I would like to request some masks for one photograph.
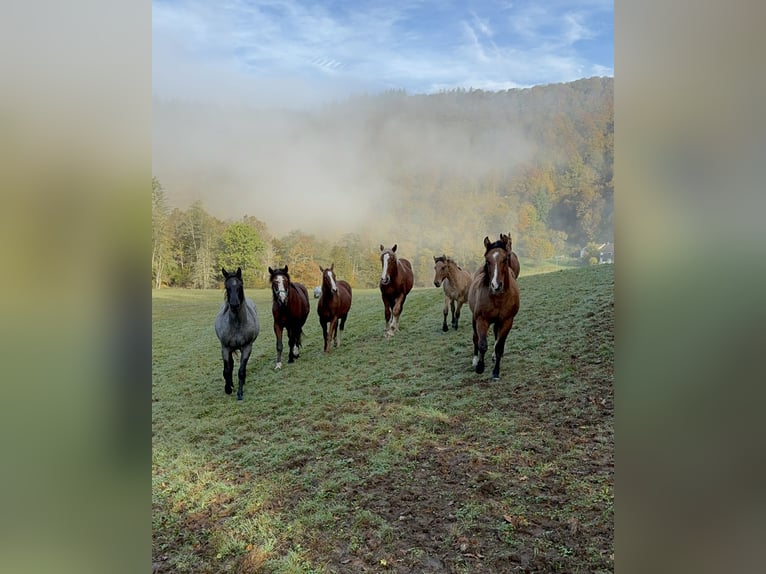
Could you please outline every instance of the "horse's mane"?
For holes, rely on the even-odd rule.
[[[462,270],[462,267],[453,259],[449,256],[444,255],[436,257],[435,258],[435,262],[442,262],[446,264],[453,264],[458,268],[456,269]]]

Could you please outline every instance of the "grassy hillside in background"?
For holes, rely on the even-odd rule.
[[[503,572],[528,571],[613,572],[614,398],[614,274],[610,264],[520,277],[521,308],[508,339],[499,383],[473,373],[470,312],[465,306],[458,331],[441,332],[443,296],[440,288],[415,289],[408,298],[400,322],[401,332],[391,339],[384,338],[383,307],[378,290],[356,290],[341,348],[324,353],[314,298],[300,358],[275,372],[275,348],[269,291],[247,290],[257,305],[262,327],[248,366],[243,402],[224,394],[219,345],[212,326],[224,292],[216,290],[153,290],[153,561],[156,572]]]

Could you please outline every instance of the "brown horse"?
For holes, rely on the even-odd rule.
[[[450,309],[452,318],[451,322],[453,329],[457,329],[462,306],[467,301],[468,293],[471,282],[471,275],[460,267],[455,261],[445,255],[434,257],[435,267],[434,285],[438,287],[443,284],[444,295],[443,322],[442,328],[444,332],[448,331],[447,321],[448,309]]]
[[[507,243],[510,251],[510,265],[516,279],[518,279],[520,271],[520,263],[516,254],[512,250],[512,241],[510,235],[506,235],[501,233],[500,236],[500,240]]]
[[[488,347],[487,338],[490,324],[493,325],[495,341],[493,358],[495,362],[492,374],[494,380],[499,379],[500,362],[504,352],[505,342],[519,308],[519,289],[511,266],[512,258],[510,236],[501,235],[501,239],[491,243],[486,236],[484,240],[485,251],[484,258],[486,263],[475,272],[469,291],[468,301],[473,314],[472,324],[473,328],[473,344],[474,348],[473,365],[477,373],[483,373],[485,356]]]
[[[341,338],[352,301],[352,290],[350,284],[344,280],[337,280],[334,271],[334,262],[330,268],[319,267],[322,274],[321,293],[318,303],[317,310],[324,337],[324,351],[329,353],[331,339],[335,347],[340,346]]]
[[[381,243],[380,247],[381,253],[380,258],[382,265],[382,271],[379,286],[385,309],[386,328],[385,335],[389,337],[399,330],[398,323],[407,295],[411,291],[414,281],[414,276],[410,262],[406,259],[396,257],[397,244],[390,249],[385,249]]]
[[[303,284],[290,281],[287,264],[283,269],[278,268],[275,270],[269,267],[270,281],[273,296],[272,311],[274,322],[273,326],[276,339],[276,348],[277,352],[276,369],[282,369],[282,352],[283,348],[282,339],[283,329],[287,328],[289,352],[288,363],[293,363],[298,356],[301,345],[302,328],[306,321],[310,311],[308,292]]]

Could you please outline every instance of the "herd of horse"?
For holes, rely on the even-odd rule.
[[[492,378],[497,380],[507,337],[519,308],[519,291],[517,280],[520,270],[519,257],[513,252],[510,234],[501,234],[496,242],[484,237],[484,263],[472,274],[464,270],[451,258],[445,255],[434,257],[435,268],[434,285],[444,289],[443,330],[448,332],[447,317],[450,310],[452,329],[457,329],[462,306],[467,302],[472,314],[473,344],[473,366],[476,373],[484,373],[489,329],[492,325],[494,337]],[[232,394],[234,354],[240,352],[237,399],[242,400],[248,359],[260,330],[258,315],[254,302],[245,297],[241,269],[233,272],[222,269],[224,280],[224,301],[215,320],[215,331],[221,343],[225,394]],[[288,331],[288,363],[293,363],[300,353],[302,330],[310,313],[308,289],[302,284],[291,280],[287,265],[276,269],[268,268],[272,295],[273,327],[276,339],[276,369],[282,369],[283,331]],[[380,244],[381,274],[379,284],[386,322],[385,337],[392,337],[399,329],[399,321],[406,299],[415,282],[411,262],[397,255],[397,243],[389,249]],[[345,325],[352,303],[352,289],[349,283],[336,277],[333,264],[328,268],[319,267],[323,281],[314,294],[318,296],[317,311],[323,334],[325,352],[340,345]]]

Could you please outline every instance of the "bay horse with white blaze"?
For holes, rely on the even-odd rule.
[[[341,338],[352,301],[352,290],[350,284],[344,280],[337,280],[334,270],[334,262],[330,268],[319,267],[322,274],[321,291],[317,307],[317,311],[322,329],[324,341],[324,352],[329,352],[331,339],[335,347],[340,346]]]
[[[225,385],[224,389],[226,394],[231,394],[233,389],[233,369],[235,352],[240,351],[240,366],[238,372],[238,385],[237,400],[243,400],[243,388],[246,377],[246,367],[252,350],[252,346],[260,331],[260,326],[256,308],[252,300],[244,296],[241,268],[238,267],[236,272],[229,273],[222,267],[222,271],[225,281],[224,285],[225,289],[224,301],[217,315],[215,322],[215,332],[221,344]]]
[[[386,337],[394,336],[394,332],[399,330],[399,319],[407,296],[413,287],[414,279],[411,263],[406,259],[396,257],[397,243],[390,249],[385,249],[381,243],[380,247],[381,253],[380,258],[382,265],[382,271],[379,286],[385,310],[386,329],[385,333]]]
[[[447,320],[448,310],[451,310],[451,322],[453,329],[457,329],[462,306],[466,303],[471,282],[471,275],[460,267],[455,261],[445,255],[434,257],[435,273],[433,284],[437,287],[443,284],[444,296],[443,321],[442,330],[448,332]]]
[[[510,235],[500,233],[500,240],[507,243],[510,254],[510,266],[515,278],[518,279],[520,271],[520,263],[516,253],[512,251],[512,240]]]
[[[484,258],[486,263],[475,272],[469,291],[468,302],[473,314],[472,322],[473,330],[473,344],[474,350],[473,363],[476,373],[483,374],[485,357],[488,346],[487,341],[489,326],[493,325],[495,341],[493,358],[495,364],[491,375],[495,381],[499,379],[500,362],[504,352],[505,342],[519,308],[520,298],[519,291],[514,272],[511,267],[512,255],[510,236],[503,235],[499,241],[490,242],[488,237],[484,238],[485,253]]]
[[[307,288],[303,284],[296,282],[291,282],[288,272],[288,265],[283,268],[273,269],[269,266],[270,280],[273,298],[272,311],[274,322],[273,326],[276,339],[276,348],[277,354],[276,369],[281,369],[283,345],[282,341],[283,329],[287,329],[289,353],[287,363],[293,363],[298,356],[301,345],[302,328],[306,321],[310,311],[310,306]]]

